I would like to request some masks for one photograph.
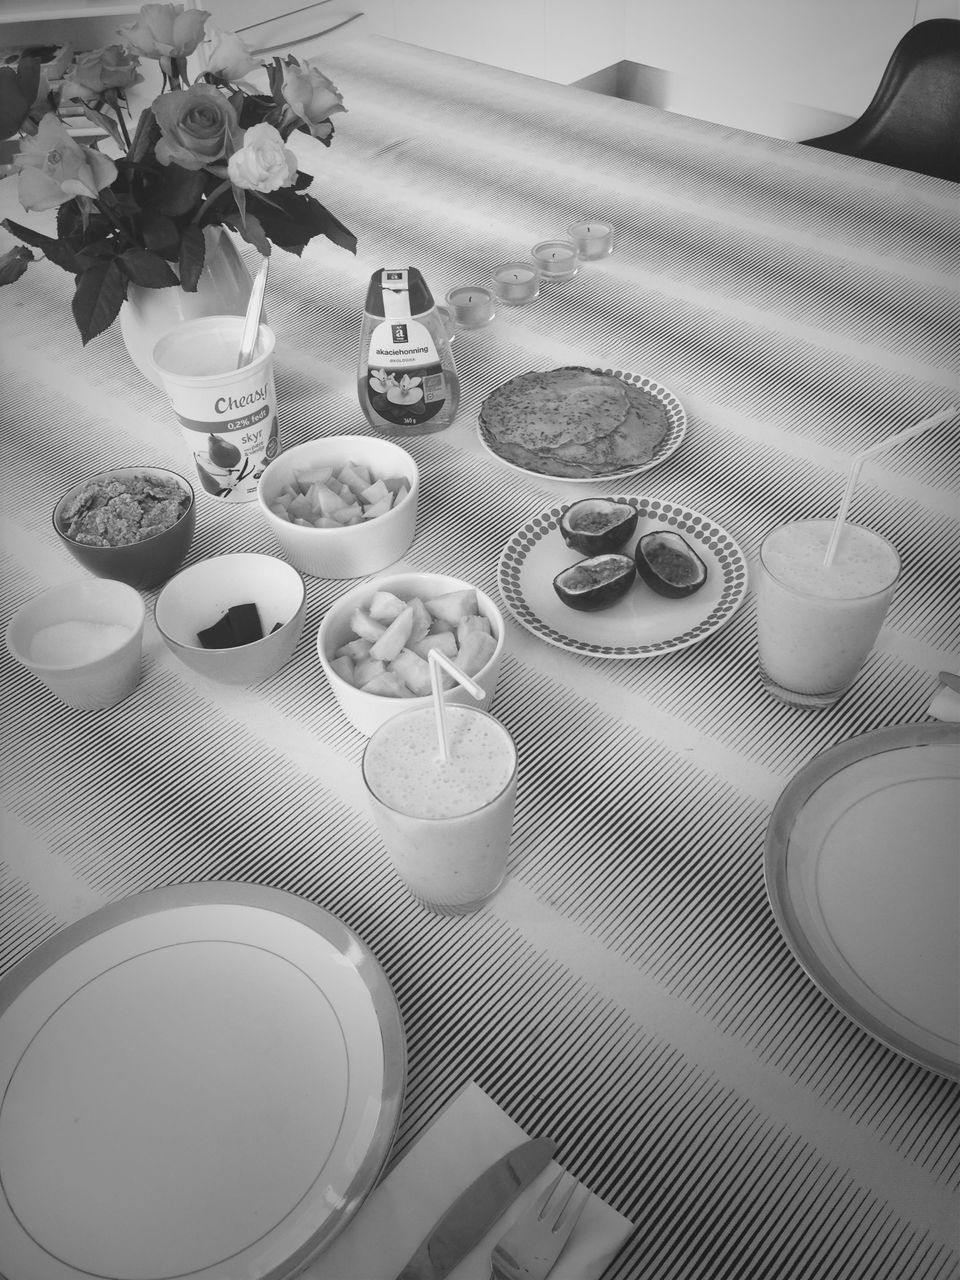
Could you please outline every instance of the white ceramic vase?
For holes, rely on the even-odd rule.
[[[218,226],[204,228],[206,249],[204,264],[195,293],[185,291],[178,286],[154,289],[131,285],[119,316],[120,329],[129,355],[137,369],[155,386],[161,387],[160,375],[152,359],[153,349],[161,336],[180,321],[208,315],[244,313],[252,285],[251,277],[228,232]]]

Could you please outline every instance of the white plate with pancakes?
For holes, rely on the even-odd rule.
[[[686,432],[686,413],[676,396],[651,378],[634,373],[581,366],[568,366],[547,371],[531,371],[514,377],[489,393],[481,405],[478,421],[481,442],[496,458],[518,471],[578,483],[606,481],[651,470],[676,451]]]

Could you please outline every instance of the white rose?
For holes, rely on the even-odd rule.
[[[238,81],[262,65],[238,34],[215,27],[210,27],[204,47],[207,57],[207,70],[231,82]]]
[[[228,158],[228,175],[231,182],[239,188],[261,192],[268,192],[292,185],[297,175],[297,162],[295,154],[284,146],[282,137],[272,125],[260,123],[246,130],[243,136],[243,145]]]
[[[284,76],[281,92],[291,114],[303,122],[302,126],[314,136],[322,140],[333,131],[329,118],[333,113],[345,111],[342,96],[334,84],[316,67],[305,61],[302,67],[292,58],[284,67]]]

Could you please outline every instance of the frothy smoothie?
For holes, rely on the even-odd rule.
[[[424,709],[398,714],[377,729],[368,742],[363,761],[363,773],[377,825],[391,858],[411,892],[427,906],[449,911],[468,911],[480,905],[497,889],[505,874],[516,790],[517,758],[511,736],[497,720],[474,707],[447,705],[449,760],[440,757],[433,709]]]
[[[823,562],[834,524],[829,519],[790,522],[771,531],[761,547],[758,593],[758,636],[761,665],[767,686],[776,696],[806,705],[830,705],[851,685],[876,640],[894,591],[901,563],[896,552],[887,540],[860,525],[846,524],[834,558],[829,568]]]

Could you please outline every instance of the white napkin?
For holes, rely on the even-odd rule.
[[[528,1137],[475,1083],[466,1085],[433,1121],[390,1174],[375,1188],[355,1217],[318,1260],[302,1274],[310,1280],[393,1280],[443,1213],[485,1168]],[[592,1194],[570,1241],[550,1275],[550,1280],[598,1280],[633,1229],[632,1224]],[[450,1274],[450,1280],[489,1280],[491,1252],[495,1244],[560,1170],[554,1163],[518,1199],[482,1241]]]
[[[940,685],[932,698],[928,711],[929,715],[939,720],[955,722],[960,721],[960,693],[944,685]]]

